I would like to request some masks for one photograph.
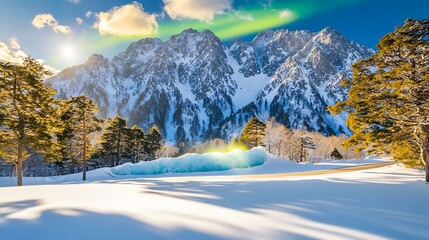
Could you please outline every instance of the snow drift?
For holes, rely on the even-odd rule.
[[[200,154],[189,154],[176,158],[161,158],[153,161],[145,162],[144,161],[134,164],[128,163],[112,168],[112,173],[119,175],[152,175],[170,173],[208,172],[213,171],[222,171],[240,168],[248,168],[262,165],[267,160],[268,156],[266,152],[263,148],[259,147],[248,151],[238,150],[239,149],[226,153],[217,153],[219,152]]]

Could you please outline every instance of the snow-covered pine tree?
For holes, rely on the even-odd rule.
[[[262,141],[266,133],[266,124],[260,120],[256,117],[255,117],[251,119],[250,119],[248,123],[245,126],[241,135],[240,140],[242,143],[246,144],[248,148],[251,148],[259,146],[263,146],[265,145]]]
[[[27,57],[24,61],[22,65],[16,65],[0,62],[0,156],[7,161],[14,162],[16,167],[17,185],[22,187],[22,171],[23,161],[28,157],[27,150],[31,149],[37,152],[44,154],[45,160],[55,161],[60,159],[60,148],[55,139],[55,134],[60,130],[61,124],[58,117],[57,101],[54,99],[55,91],[44,84],[45,77],[51,74],[42,64],[31,58]]]
[[[92,133],[101,130],[100,126],[101,120],[96,117],[98,109],[95,103],[90,99],[85,96],[79,96],[75,97],[71,97],[68,101],[65,102],[64,111],[61,118],[64,124],[64,128],[62,134],[60,134],[59,139],[62,144],[62,149],[63,157],[69,161],[78,163],[82,162],[82,180],[85,182],[86,178],[87,160],[93,151],[89,138]]]

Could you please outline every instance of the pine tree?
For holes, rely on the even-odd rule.
[[[330,158],[333,159],[338,160],[343,158],[343,157],[340,152],[339,152],[337,148],[334,148],[330,154]]]
[[[68,101],[64,100],[59,102],[60,108],[60,118],[62,123],[63,129],[57,133],[57,138],[59,143],[61,147],[61,151],[62,159],[57,164],[61,169],[61,173],[64,174],[71,173],[75,173],[75,171],[71,171],[70,166],[77,166],[79,162],[78,158],[79,150],[76,146],[77,144],[73,137],[74,137],[74,133],[73,128],[71,124],[72,112],[67,110],[69,109]]]
[[[126,145],[127,129],[126,124],[126,120],[120,116],[116,115],[113,119],[108,117],[107,121],[107,125],[101,137],[101,143],[103,150],[102,149],[104,157],[109,156],[111,162],[110,166],[113,167],[120,164],[120,158],[124,153],[124,149]]]
[[[128,129],[127,130],[126,151],[130,156],[132,164],[138,162],[142,160],[145,154],[144,149],[144,145],[146,141],[146,137],[143,130],[137,126],[135,124],[134,126]]]
[[[308,149],[316,149],[317,147],[313,141],[311,137],[304,135],[299,138],[300,144],[300,162],[307,162],[308,160]]]
[[[266,124],[258,119],[257,117],[254,117],[246,124],[243,130],[242,135],[240,138],[240,141],[248,146],[248,148],[251,148],[259,146],[264,146],[263,139],[266,133],[265,132],[266,128]]]
[[[368,149],[374,153],[384,152],[391,153],[395,159],[404,163],[409,166],[424,166],[426,170],[426,181],[429,182],[429,72],[428,64],[429,58],[429,20],[416,20],[408,19],[403,26],[397,27],[395,31],[384,36],[376,47],[380,50],[369,58],[358,62],[352,66],[353,74],[351,81],[347,80],[342,83],[351,86],[348,100],[339,103],[328,109],[335,114],[345,111],[350,113],[347,120],[348,127],[354,132],[353,136],[345,142],[345,148],[354,145],[360,146],[357,150]]]
[[[66,102],[64,111],[61,118],[62,118],[64,125],[63,131],[59,138],[63,144],[63,157],[74,162],[82,162],[82,180],[85,181],[86,179],[87,159],[91,156],[92,150],[89,138],[92,133],[101,130],[100,126],[101,120],[96,117],[98,110],[96,104],[85,96],[70,97],[72,98]]]
[[[47,76],[51,74],[42,64],[33,59],[28,57],[24,61],[22,65],[14,65],[0,62],[0,157],[7,161],[14,162],[16,166],[17,185],[22,187],[22,171],[23,161],[28,157],[27,152],[28,149],[44,154],[45,160],[52,161],[57,161],[60,157],[59,146],[56,141],[55,137],[55,133],[59,131],[61,126],[59,119],[56,117],[58,113],[57,104],[56,100],[54,99],[55,91],[44,85],[43,79]]]
[[[156,153],[162,146],[164,141],[162,136],[157,126],[154,125],[148,132],[148,134],[146,136],[145,146],[145,150],[147,153],[149,157],[149,160],[152,160],[156,158]]]

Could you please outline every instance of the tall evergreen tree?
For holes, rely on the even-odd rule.
[[[424,166],[426,170],[426,181],[429,182],[429,69],[429,20],[416,20],[408,19],[403,26],[397,27],[395,31],[384,36],[376,47],[380,50],[369,58],[358,62],[352,66],[353,74],[351,81],[344,81],[344,84],[351,86],[348,100],[336,104],[329,110],[335,114],[345,111],[350,113],[347,120],[348,127],[354,132],[353,136],[344,143],[346,147],[358,145],[358,150],[366,148],[373,152],[387,152],[393,154],[395,159],[404,163],[409,166]]]
[[[144,147],[146,141],[146,137],[143,130],[137,126],[135,124],[134,126],[128,129],[127,130],[126,151],[129,155],[132,163],[135,163],[140,161],[143,160],[145,154]]]
[[[127,133],[126,120],[120,116],[116,115],[113,119],[111,118],[107,119],[107,125],[101,137],[101,143],[103,150],[104,156],[110,156],[111,166],[112,167],[116,166],[114,165],[119,165],[121,155],[123,155],[126,144]]]
[[[308,149],[316,149],[317,147],[312,138],[308,136],[304,135],[299,138],[300,148],[300,162],[307,162],[308,160]]]
[[[74,171],[70,171],[71,166],[77,166],[79,162],[78,155],[79,157],[79,150],[76,146],[77,144],[73,137],[74,137],[74,133],[71,121],[70,120],[72,117],[72,112],[67,110],[71,107],[69,107],[67,99],[59,102],[60,106],[60,117],[63,127],[61,131],[57,133],[57,138],[61,148],[62,159],[56,164],[61,168],[61,172],[64,174],[70,173],[74,173]]]
[[[72,98],[65,103],[65,110],[61,117],[64,123],[64,128],[62,133],[59,138],[63,144],[63,157],[72,161],[82,162],[82,180],[85,181],[86,179],[87,159],[91,156],[92,150],[89,138],[92,133],[101,130],[100,126],[101,120],[96,117],[98,110],[96,104],[85,96],[70,97]]]
[[[16,166],[17,185],[22,187],[22,170],[23,162],[28,156],[26,150],[30,149],[44,154],[46,160],[58,160],[60,156],[59,146],[56,142],[55,133],[60,130],[61,124],[57,117],[58,112],[56,100],[54,99],[55,91],[44,85],[43,79],[51,74],[42,64],[33,59],[28,57],[24,61],[22,65],[14,65],[0,62],[0,155],[4,160],[14,162]]]
[[[259,146],[264,146],[263,139],[266,133],[266,124],[258,119],[257,117],[254,117],[246,124],[243,130],[242,135],[240,138],[240,141],[245,144],[246,144],[248,148],[251,148]]]
[[[149,158],[149,160],[152,160],[156,158],[156,153],[162,146],[164,141],[162,136],[157,126],[155,124],[148,132],[148,133],[146,136],[146,138],[145,149],[148,154]]]

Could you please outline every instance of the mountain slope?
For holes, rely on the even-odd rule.
[[[236,41],[230,45],[224,45],[218,37],[208,30],[201,32],[189,29],[165,41],[149,38],[133,43],[124,51],[109,61],[101,55],[92,55],[84,64],[66,69],[47,81],[58,90],[58,95],[63,98],[76,95],[85,94],[96,101],[100,108],[102,117],[119,114],[129,119],[130,124],[136,124],[147,129],[154,124],[158,126],[167,140],[174,143],[199,141],[216,137],[228,138],[232,135],[238,134],[245,123],[252,117],[256,115],[264,119],[273,116],[279,121],[294,128],[321,132],[327,135],[332,134],[348,133],[345,123],[345,116],[334,117],[326,112],[326,107],[347,97],[347,90],[338,85],[340,80],[351,75],[350,66],[356,60],[370,56],[371,50],[347,40],[329,27],[317,33],[283,30],[262,32],[249,42]]]

